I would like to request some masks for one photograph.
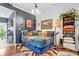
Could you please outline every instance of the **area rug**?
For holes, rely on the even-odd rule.
[[[16,49],[17,51],[18,52],[14,55],[12,56],[55,56],[59,55],[58,50],[57,48],[52,48],[44,53],[42,54],[38,54],[34,52],[29,50],[28,48],[24,47],[20,50]]]
[[[63,51],[59,51],[60,56],[77,56],[79,55],[69,52]]]
[[[38,54],[34,52],[29,50],[28,48],[24,47],[21,48],[23,49],[18,49],[21,47],[19,46],[17,47],[16,48],[16,54],[12,55],[13,56],[78,56],[78,55],[70,52],[64,51],[60,51],[57,47],[53,47],[44,53],[42,54]]]

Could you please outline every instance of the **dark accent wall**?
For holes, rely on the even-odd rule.
[[[19,28],[27,30],[34,30],[36,26],[35,25],[35,16],[26,12],[15,7],[8,3],[0,3],[0,6],[2,6],[13,10],[16,11],[16,43],[20,43],[21,41],[21,33],[19,29]],[[25,19],[32,19],[34,24],[34,25],[32,29],[26,29],[25,26]]]

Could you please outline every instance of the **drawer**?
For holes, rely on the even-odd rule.
[[[77,50],[75,48],[75,44],[63,43],[63,47],[66,48],[73,50]]]

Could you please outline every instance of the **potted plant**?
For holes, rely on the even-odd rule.
[[[0,26],[0,39],[3,40],[4,35],[5,37],[6,32],[3,27],[4,26]]]
[[[73,8],[64,13],[61,13],[60,17],[61,19],[65,18],[76,17],[78,16],[77,10]]]

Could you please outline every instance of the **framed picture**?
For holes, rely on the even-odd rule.
[[[48,20],[41,21],[41,29],[52,29],[52,19],[48,19]]]
[[[27,19],[26,18],[25,23],[26,28],[31,29],[32,27],[32,20],[31,19]]]

